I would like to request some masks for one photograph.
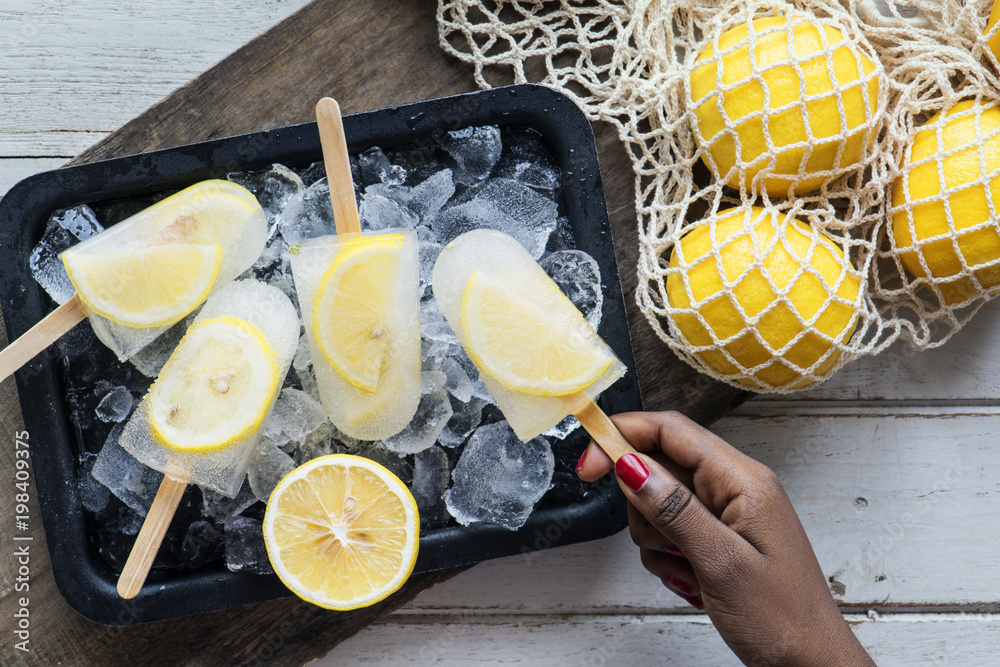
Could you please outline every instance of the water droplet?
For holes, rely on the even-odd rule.
[[[419,112],[408,119],[406,125],[411,129],[413,129],[425,118],[426,114],[425,112]]]

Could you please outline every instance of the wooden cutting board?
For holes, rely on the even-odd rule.
[[[72,161],[80,163],[312,120],[315,102],[324,95],[336,96],[346,114],[475,90],[470,68],[446,56],[439,46],[433,0],[317,0],[246,45]],[[327,612],[292,598],[137,627],[111,628],[91,623],[74,612],[58,593],[52,578],[36,501],[30,510],[32,540],[30,593],[15,591],[13,576],[3,575],[0,615],[10,620],[19,607],[18,598],[30,595],[31,654],[20,653],[9,636],[0,646],[0,664],[159,664],[218,665],[258,663],[301,664],[322,656],[375,619],[404,604],[425,589],[456,574],[460,569],[415,575],[398,593],[372,608],[345,613]],[[641,388],[647,410],[678,410],[706,425],[746,398],[745,394],[695,373],[656,338],[635,305],[637,242],[631,167],[625,151],[611,127],[596,125],[595,130]],[[22,423],[12,379],[0,386],[0,487],[5,498],[14,498],[14,439]],[[0,509],[0,540],[13,545],[14,504],[5,502]]]

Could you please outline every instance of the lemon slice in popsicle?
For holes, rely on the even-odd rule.
[[[404,236],[399,233],[359,238],[356,242],[347,244],[337,255],[321,279],[313,303],[313,335],[323,356],[342,377],[356,387],[370,393],[386,389],[379,386],[393,342],[399,335],[397,318],[393,312],[396,304]]]
[[[274,349],[257,328],[243,320],[230,316],[220,316],[199,322],[190,328],[164,367],[149,392],[149,426],[156,440],[169,450],[192,453],[206,453],[222,449],[247,438],[259,429],[267,415],[281,375]]]
[[[300,598],[327,609],[350,610],[374,604],[399,589],[412,572],[418,552],[419,512],[412,495],[397,477],[380,465],[368,459],[351,455],[336,454],[316,458],[295,469],[282,479],[269,497],[263,524],[264,540],[272,566],[284,584]]]
[[[614,358],[605,352],[603,346],[593,344],[596,334],[581,314],[555,285],[542,281],[534,281],[529,285],[520,285],[513,271],[503,283],[475,270],[466,286],[462,296],[461,317],[467,352],[478,367],[488,373],[505,389],[535,396],[559,397],[581,392],[599,380],[614,363]],[[531,301],[520,297],[525,293],[531,293]]]
[[[181,243],[122,249],[113,249],[98,253],[63,254],[68,275],[82,301],[93,311],[117,324],[141,328],[163,326],[177,321],[198,306],[207,296],[218,275],[221,259],[221,247],[217,244],[195,244]]]

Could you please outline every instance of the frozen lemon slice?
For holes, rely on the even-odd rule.
[[[467,284],[462,297],[461,316],[467,351],[477,366],[495,379],[503,388],[531,395],[553,397],[578,393],[598,381],[615,361],[598,342],[597,336],[581,314],[553,283],[536,280],[529,285],[519,285],[513,273],[509,282],[501,283],[476,270]],[[531,302],[519,297],[530,290]]]
[[[221,247],[217,244],[170,244],[127,249],[115,249],[97,253],[64,254],[63,258],[69,277],[81,299],[90,309],[115,323],[138,328],[145,328],[172,324],[188,314],[206,298],[218,274],[221,258]]]
[[[156,213],[149,223],[151,244],[192,243],[219,243],[228,248],[237,248],[260,207],[253,195],[244,188],[234,183],[218,180],[210,180],[198,183],[182,191],[184,197],[164,199],[158,208],[152,209]]]
[[[399,273],[404,236],[390,235],[359,238],[356,242],[346,243],[320,281],[313,304],[313,334],[322,354],[334,369],[351,384],[367,392],[376,393],[399,326],[394,312],[397,301]]]
[[[281,378],[274,349],[258,329],[243,320],[227,315],[201,321],[190,328],[161,371],[148,396],[150,428],[156,440],[171,450],[193,453],[205,453],[235,444],[254,434],[262,425]]]
[[[348,610],[375,604],[397,590],[411,574],[417,557],[419,529],[418,509],[410,492],[390,471],[368,459],[350,455],[327,455],[305,463],[284,477],[269,497],[263,525],[264,540],[272,566],[284,584],[302,599],[327,609]]]

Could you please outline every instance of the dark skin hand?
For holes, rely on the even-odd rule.
[[[784,490],[773,471],[676,412],[622,414],[611,418],[626,439],[641,453],[622,456],[617,465],[592,441],[576,470],[581,479],[594,482],[614,466],[620,486],[629,501],[628,513],[631,538],[639,546],[642,565],[690,604],[705,610],[730,648],[747,665],[853,666],[875,664],[851,631],[833,599],[808,538]]]

